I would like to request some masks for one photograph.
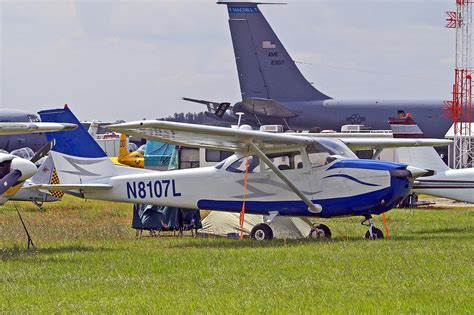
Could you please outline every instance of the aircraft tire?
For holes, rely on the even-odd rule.
[[[309,236],[313,239],[331,239],[332,235],[331,231],[329,227],[323,224],[317,224],[312,227]]]
[[[368,231],[366,232],[365,237],[365,238],[369,240],[382,239],[384,238],[383,232],[379,229],[374,227],[372,229],[373,237],[370,236],[370,232]]]
[[[273,239],[273,231],[269,225],[264,223],[262,223],[254,226],[251,231],[251,238],[258,241],[271,240]]]

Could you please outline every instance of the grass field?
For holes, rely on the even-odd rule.
[[[27,250],[23,232],[12,203],[0,209],[1,260],[0,265],[0,313],[99,312],[103,313],[146,312],[175,313],[202,312],[211,313],[318,313],[381,312],[474,313],[474,209],[468,208],[417,210],[393,210],[387,214],[391,238],[377,241],[365,241],[362,237],[366,230],[359,223],[359,218],[324,220],[333,230],[333,240],[319,242],[307,240],[292,241],[278,240],[262,243],[214,238],[169,237],[135,239],[131,227],[131,205],[86,201],[69,198],[65,201],[47,206],[41,212],[28,204],[18,203],[37,246],[37,251]],[[376,223],[381,227],[382,221],[376,217]]]

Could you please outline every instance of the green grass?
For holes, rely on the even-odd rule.
[[[469,208],[417,210],[394,210],[386,214],[391,238],[378,241],[367,241],[361,238],[366,230],[359,223],[359,218],[345,218],[323,221],[333,229],[333,241],[279,240],[262,243],[214,238],[169,237],[135,239],[131,227],[131,205],[85,201],[69,198],[61,203],[48,205],[42,212],[26,204],[18,204],[38,247],[36,251],[27,250],[22,229],[12,204],[8,204],[0,212],[1,257],[0,266],[0,313],[100,312],[105,313],[145,312],[176,313],[194,312],[207,313],[318,313],[354,313],[358,312],[382,313],[472,313],[474,309],[473,267],[474,247],[474,210]],[[376,218],[377,226],[382,227],[381,219]]]

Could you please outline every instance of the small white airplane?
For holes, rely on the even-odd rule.
[[[358,159],[348,147],[338,140],[322,139],[300,135],[274,134],[240,128],[236,129],[158,121],[142,121],[108,126],[111,130],[153,140],[191,147],[201,147],[235,152],[235,154],[213,167],[208,167],[160,172],[143,169],[115,166],[82,126],[71,132],[48,134],[48,139],[57,141],[50,154],[57,169],[61,185],[33,185],[29,188],[72,192],[84,198],[187,208],[240,212],[244,204],[247,213],[268,215],[268,224],[278,215],[293,216],[310,216],[327,218],[342,216],[363,216],[369,228],[365,236],[370,239],[383,237],[382,231],[374,226],[372,216],[383,213],[391,209],[410,192],[414,178],[424,174],[425,170],[397,163]],[[78,120],[68,108],[43,111],[39,113],[43,121],[54,121],[78,124]],[[252,237],[260,240],[272,238],[273,233],[270,226],[266,223],[253,227]],[[320,224],[314,227],[315,235],[321,237],[330,237],[331,231],[327,226]],[[286,164],[276,165],[277,160]]]
[[[465,202],[474,203],[474,168],[460,169],[452,169],[447,166],[435,150],[431,147],[409,148],[405,147],[396,149],[396,153],[399,161],[417,167],[421,167],[430,171],[428,174],[418,178],[414,183],[414,192],[456,200]],[[393,137],[398,139],[405,138],[420,138],[425,137],[423,133],[410,115],[409,116],[400,118],[391,118],[389,122],[393,131]]]
[[[45,148],[36,153],[31,160],[24,159],[14,155],[5,153],[0,153],[0,205],[2,205],[13,197],[20,189],[25,181],[36,174],[37,168],[34,163],[44,156],[49,149]],[[0,124],[0,136],[4,135],[8,135],[32,133],[38,133],[58,131],[63,131],[72,130],[78,126],[71,124],[50,123],[32,122],[25,123],[23,122],[5,122]]]

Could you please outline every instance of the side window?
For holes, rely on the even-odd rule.
[[[235,173],[245,173],[246,167],[246,163],[247,157],[242,157],[231,164],[226,170],[227,171]],[[248,159],[248,172],[251,173],[258,173],[260,170],[260,161],[258,157],[256,156],[249,156]]]
[[[206,162],[220,162],[234,154],[232,152],[215,150],[210,149],[206,149],[205,152],[205,158]]]
[[[313,142],[311,145],[307,146],[307,151],[309,160],[312,167],[316,167],[321,166],[327,164],[327,159],[330,155],[330,154],[327,149],[323,146],[316,142]]]
[[[270,160],[271,160],[276,167],[281,170],[298,169],[304,168],[303,167],[303,165],[301,156],[300,152],[284,152],[286,153],[273,154],[269,155]],[[269,166],[265,166],[265,170],[269,170]]]

